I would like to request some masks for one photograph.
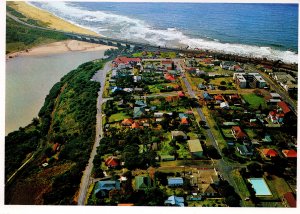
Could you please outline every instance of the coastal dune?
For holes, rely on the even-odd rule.
[[[65,41],[61,41],[48,44],[36,47],[33,48],[25,51],[22,51],[10,54],[7,55],[7,58],[13,58],[19,56],[36,56],[57,54],[76,51],[80,52],[97,51],[104,51],[108,49],[115,48],[117,47],[115,47],[98,44],[90,43],[81,41],[71,40],[63,40]]]
[[[20,1],[16,1],[14,2],[7,2],[7,5],[20,12],[27,17],[35,20],[39,20],[45,23],[47,23],[49,27],[54,29],[59,30],[74,32],[84,34],[88,34],[92,35],[101,36],[95,32],[75,25],[60,18],[44,10],[42,10],[29,4],[25,2]]]

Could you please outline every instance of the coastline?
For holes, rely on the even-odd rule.
[[[11,2],[7,2],[7,5],[11,7],[24,15],[29,18],[36,20],[38,20],[48,25],[49,28],[52,28],[58,30],[68,31],[82,34],[86,34],[98,36],[103,36],[91,30],[80,27],[58,17],[46,11],[33,6],[25,2],[19,1],[13,1]]]
[[[81,41],[73,40],[65,40],[63,41],[55,42],[39,46],[33,47],[33,48],[22,51],[11,53],[6,55],[6,60],[20,56],[44,56],[63,53],[70,52],[79,52],[100,51],[104,51],[108,49],[115,48],[117,47],[103,45],[99,44],[85,42]]]

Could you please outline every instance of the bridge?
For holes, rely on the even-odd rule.
[[[196,54],[202,53],[204,52],[210,55],[214,58],[217,58],[221,60],[227,60],[239,62],[243,63],[247,63],[260,64],[272,66],[276,68],[285,69],[296,71],[298,71],[298,64],[286,64],[279,60],[275,61],[264,58],[259,58],[240,56],[232,54],[223,53],[210,51],[206,50],[202,50],[198,48],[193,49],[187,48],[160,46],[152,44],[129,40],[125,40],[100,36],[95,36],[91,35],[65,31],[44,27],[33,25],[25,22],[21,20],[7,11],[6,15],[14,20],[19,23],[27,26],[33,28],[49,31],[62,33],[72,39],[77,40],[106,45],[119,47],[132,48],[136,48],[142,50],[146,50],[173,51],[178,53],[191,54],[191,55]]]

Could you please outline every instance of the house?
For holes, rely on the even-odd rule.
[[[133,92],[133,88],[125,88],[122,90],[126,92],[129,93]]]
[[[281,96],[277,93],[270,93],[271,98],[274,99],[281,99]]]
[[[165,100],[168,102],[173,102],[178,100],[180,98],[177,96],[169,96],[165,97]]]
[[[262,151],[263,155],[267,158],[271,158],[276,157],[278,156],[278,152],[277,154],[276,150],[272,149],[262,149]]]
[[[141,126],[136,122],[134,122],[131,127],[131,128],[136,129],[137,128],[141,128]]]
[[[183,186],[183,178],[179,177],[170,177],[172,178],[168,178],[168,186],[171,187]]]
[[[181,118],[181,120],[180,124],[185,125],[189,125],[189,123],[187,118]]]
[[[223,109],[229,109],[229,105],[228,102],[223,102],[221,103],[220,104],[220,108]]]
[[[263,88],[267,86],[266,82],[259,73],[234,73],[233,75],[233,79],[237,85],[241,88]]]
[[[233,135],[236,140],[243,140],[247,138],[247,135],[243,132],[239,126],[233,126],[231,130],[231,131]]]
[[[180,98],[185,97],[185,96],[184,92],[180,91],[178,91],[178,95]]]
[[[264,138],[261,140],[266,143],[271,143],[272,141],[271,136],[267,134],[266,134]]]
[[[292,149],[290,150],[282,150],[283,155],[287,158],[297,158],[297,151],[296,151]]]
[[[287,104],[283,101],[282,101],[278,103],[277,102],[278,110],[278,111],[282,111],[284,115],[285,115],[291,112],[291,111]]]
[[[134,123],[133,119],[125,119],[122,121],[122,125],[125,126],[130,126]]]
[[[194,139],[196,140],[189,140],[187,141],[188,145],[190,151],[193,156],[199,158],[203,156],[203,149],[202,147],[199,139]]]
[[[283,72],[274,72],[273,74],[273,78],[287,91],[293,90],[298,88],[297,81],[294,77],[287,73]]]
[[[211,100],[214,98],[210,97],[212,96],[207,93],[207,92],[203,92],[204,101],[205,100]]]
[[[241,155],[246,156],[252,156],[253,154],[252,149],[251,151],[250,147],[243,145],[241,145],[237,147],[237,150]]]
[[[236,63],[234,62],[229,61],[225,61],[221,63],[220,66],[222,69],[227,70],[234,70],[234,67]]]
[[[110,168],[114,168],[119,166],[120,164],[120,162],[118,158],[114,156],[112,156],[108,157],[105,161],[105,165]]]
[[[199,82],[198,87],[200,90],[205,90],[206,88],[206,86],[204,84],[200,83]]]
[[[220,95],[215,95],[214,98],[217,104],[219,104],[223,102],[224,102],[224,97],[223,96],[219,94]]]
[[[277,110],[273,110],[275,111],[270,111],[268,117],[271,121],[273,123],[282,123],[284,118],[284,114],[282,113],[278,113]]]
[[[142,107],[134,107],[134,114],[133,118],[139,118],[143,116],[145,112],[145,109]]]
[[[240,96],[237,94],[232,94],[234,95],[230,95],[229,98],[232,102],[234,102],[240,99]]]
[[[154,115],[155,118],[162,118],[164,114],[163,112],[155,112]]]
[[[108,180],[104,181],[98,181],[95,186],[94,189],[94,193],[96,194],[100,191],[102,196],[106,196],[109,191],[115,189],[120,190],[120,181],[116,180]]]
[[[179,197],[172,195],[174,196],[170,196],[164,203],[165,205],[170,206],[184,207],[184,199],[183,197]]]
[[[184,113],[179,113],[179,117],[180,119],[184,118],[188,118],[188,116]]]
[[[288,106],[284,101],[281,101],[277,103],[277,109],[274,110],[269,112],[268,118],[274,123],[283,123],[286,118],[288,117],[291,112],[290,108]]]
[[[187,135],[182,131],[171,131],[172,139],[175,139],[182,138],[186,140],[187,139]]]
[[[135,75],[137,76],[133,76],[133,79],[135,83],[141,81],[142,79],[143,78],[139,75]]]
[[[288,207],[296,208],[296,204],[297,204],[296,198],[295,198],[293,193],[292,192],[288,192],[284,194],[282,198],[282,201],[285,206]]]
[[[136,64],[141,62],[141,59],[139,58],[131,58],[124,56],[120,56],[118,57],[111,62],[116,65],[123,64],[127,65],[132,64]]]
[[[55,143],[52,148],[52,149],[54,152],[58,152],[60,148],[60,144],[59,143]]]
[[[166,80],[171,81],[169,82],[174,82],[176,80],[174,76],[168,73],[167,72],[164,76]]]
[[[112,94],[113,93],[114,93],[118,91],[122,91],[123,89],[119,87],[115,86],[111,89]]]
[[[174,62],[170,60],[164,60],[163,59],[162,64],[167,70],[174,70]]]
[[[219,193],[216,190],[211,184],[204,183],[199,185],[199,189],[201,193],[202,196],[210,197],[214,197]]]
[[[135,179],[135,184],[136,190],[144,190],[150,187],[151,187],[151,181],[149,176],[136,176]]]
[[[136,100],[135,102],[135,106],[144,107],[148,106],[147,105],[143,100]]]

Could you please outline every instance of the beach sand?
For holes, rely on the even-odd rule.
[[[45,23],[47,23],[49,28],[66,31],[74,32],[84,34],[94,35],[101,36],[101,35],[97,33],[87,29],[82,28],[64,20],[46,11],[30,5],[25,2],[19,1],[16,1],[12,2],[7,2],[7,5],[22,13],[25,16],[35,20],[39,20]]]
[[[83,52],[92,51],[106,50],[112,48],[117,48],[115,47],[85,42],[81,41],[73,40],[63,40],[65,41],[61,41],[48,44],[32,48],[33,49],[28,49],[27,51],[23,51],[12,53],[7,55],[6,58],[13,58],[19,56],[30,56],[49,55],[63,53],[73,51],[79,51]]]

